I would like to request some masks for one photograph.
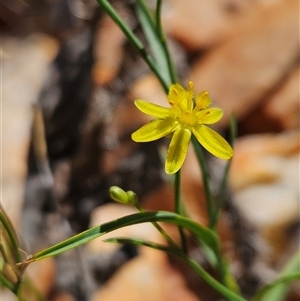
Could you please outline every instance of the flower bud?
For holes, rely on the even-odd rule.
[[[132,191],[125,192],[123,189],[117,186],[112,186],[109,191],[110,191],[110,195],[112,199],[120,203],[128,205],[132,205],[134,206],[138,203],[138,199],[136,194]]]

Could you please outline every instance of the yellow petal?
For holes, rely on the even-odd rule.
[[[176,129],[179,125],[179,123],[173,119],[165,119],[163,120],[155,120],[150,122],[143,126],[132,134],[132,139],[136,142],[147,142],[156,140],[165,136],[169,134]]]
[[[173,174],[177,172],[181,167],[186,157],[187,152],[191,136],[191,131],[187,129],[178,128],[174,133],[168,149],[165,165],[165,170],[167,174]]]
[[[208,127],[204,125],[201,126],[192,128],[192,132],[202,146],[215,156],[222,159],[229,159],[231,158],[233,154],[233,150],[226,140],[222,137],[216,132]]]
[[[169,116],[170,109],[168,108],[157,105],[143,100],[136,100],[135,103],[136,107],[142,112],[148,115],[159,118],[165,118]]]
[[[210,106],[212,102],[212,99],[210,97],[208,92],[207,91],[203,91],[205,92],[199,93],[196,97],[196,108],[195,108],[197,111],[201,109],[204,109]]]
[[[202,123],[207,124],[213,124],[217,122],[221,119],[223,115],[223,111],[219,108],[208,108],[210,109],[205,109],[200,111],[196,113],[197,119],[198,117],[200,121],[201,120]]]

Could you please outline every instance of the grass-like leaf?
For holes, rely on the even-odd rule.
[[[18,240],[17,235],[11,222],[1,205],[0,206],[0,219],[1,239],[1,244],[3,245],[5,243],[5,245],[10,245],[10,250],[12,253],[11,255],[15,258],[16,262],[21,260],[20,250],[19,252],[20,245]],[[5,239],[4,238],[4,234],[5,235]],[[5,242],[4,240],[8,241]]]
[[[299,281],[300,279],[300,272],[295,273],[283,276],[276,280],[268,284],[261,289],[255,296],[251,301],[268,301],[266,300],[278,301],[283,300],[283,294],[286,290],[288,285],[293,281],[298,279]]]
[[[296,280],[300,280],[300,251],[297,251],[291,259],[286,265],[281,272],[279,278],[263,287],[260,289],[251,301],[270,301],[268,300],[277,301],[282,301],[285,297],[288,292],[289,286],[291,282]]]
[[[161,75],[169,87],[172,84],[173,80],[172,80],[169,68],[165,50],[164,46],[160,38],[159,34],[159,30],[156,26],[150,13],[143,0],[138,0],[136,3],[136,12],[138,17],[144,33],[147,39],[148,43],[151,48],[152,53],[157,66],[159,66],[159,70]]]
[[[70,238],[55,245],[41,251],[32,256],[27,263],[43,259],[49,257],[54,256],[84,244],[94,239],[119,228],[131,225],[149,222],[165,222],[175,224],[183,227],[189,230],[199,237],[207,245],[214,250],[218,250],[219,246],[218,239],[215,233],[209,229],[189,219],[170,212],[158,211],[160,212],[148,212],[132,214],[89,229]]]
[[[146,50],[142,42],[125,22],[111,4],[106,0],[97,0],[97,1],[114,22],[115,22],[125,35],[130,42],[135,48],[144,60],[160,82],[165,92],[168,92],[169,86],[166,82],[161,73],[157,65],[149,54]]]

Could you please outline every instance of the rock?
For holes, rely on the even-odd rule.
[[[187,48],[191,50],[197,50],[211,47],[227,39],[235,30],[244,19],[248,16],[250,11],[252,11],[253,4],[246,1],[226,0],[227,1],[204,0],[199,1],[195,0],[180,1],[176,0],[170,0],[165,3],[165,8],[163,11],[163,22],[166,32],[173,38],[179,41]]]
[[[272,183],[284,178],[282,173],[290,159],[292,155],[296,155],[299,150],[299,135],[297,131],[291,131],[278,134],[266,134],[247,136],[239,138],[236,142],[235,145],[230,175],[230,185],[236,192],[246,187],[256,184]]]
[[[299,132],[295,130],[294,131],[286,132],[280,134],[258,135],[248,136],[237,140],[230,176],[230,182],[234,191],[235,199],[234,203],[245,218],[269,244],[269,249],[265,259],[277,261],[280,257],[284,255],[284,251],[288,250],[290,237],[288,234],[290,228],[299,221],[300,216],[299,207]]]
[[[265,100],[240,121],[238,125],[238,130],[241,135],[251,134],[255,133],[276,132],[287,130],[295,129],[299,127],[299,65],[293,70],[292,70],[282,82],[273,89],[275,90],[263,99]]]
[[[58,45],[54,39],[46,35],[37,34],[33,34],[26,37],[20,38],[2,36],[2,69],[4,76],[2,82],[3,89],[2,94],[3,101],[2,106],[2,123],[3,127],[2,136],[2,172],[3,176],[2,181],[2,204],[11,218],[14,226],[19,230],[19,218],[24,190],[24,183],[27,170],[27,155],[29,144],[33,111],[33,106],[37,100],[46,76],[47,69],[50,63],[57,51]]]
[[[241,26],[234,36],[233,36],[220,46],[215,48],[205,56],[200,58],[193,66],[188,78],[193,80],[197,91],[208,90],[214,100],[214,105],[221,107],[224,112],[224,116],[219,124],[227,124],[231,113],[234,112],[238,119],[242,119],[247,114],[255,108],[265,96],[268,93],[279,83],[283,80],[288,73],[293,69],[298,56],[299,43],[298,36],[298,0],[291,0],[289,1],[278,1],[254,12],[250,21]]]
[[[299,87],[300,69],[299,65],[296,69],[291,72],[287,78],[282,84],[266,101],[265,105],[262,109],[269,118],[275,120],[275,122],[279,124],[281,130],[286,130],[295,129],[299,128]]]
[[[276,183],[277,184],[254,185],[244,189],[236,194],[237,202],[238,207],[241,209],[244,215],[249,220],[257,227],[261,229],[271,225],[284,226],[300,218],[298,196],[296,192]]]
[[[93,79],[96,84],[101,85],[105,85],[109,83],[117,74],[121,65],[123,57],[123,45],[126,40],[125,36],[123,33],[110,17],[106,16],[99,21],[98,29],[95,40],[94,51],[95,61],[96,61],[92,71],[93,75]]]
[[[148,301],[179,301],[183,300],[190,301],[200,301],[187,287],[184,277],[171,267],[165,254],[151,249],[152,256],[144,255],[138,257],[132,260],[124,266],[110,279],[106,285],[95,293],[91,300],[94,301],[102,300],[111,301],[119,300],[122,295],[122,301],[138,301],[143,300]]]

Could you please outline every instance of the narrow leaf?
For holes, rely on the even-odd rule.
[[[122,227],[148,222],[165,222],[175,224],[183,227],[191,231],[207,244],[210,247],[215,250],[219,249],[218,239],[215,233],[209,229],[189,219],[176,214],[174,213],[161,211],[159,212],[149,212],[132,214],[98,226],[91,228],[70,238],[33,255],[29,260],[29,262],[40,260],[49,257],[54,256],[84,244],[107,233]]]
[[[147,39],[148,43],[151,48],[153,56],[157,66],[159,66],[159,68],[161,75],[164,79],[168,86],[170,86],[172,82],[170,75],[169,68],[166,57],[165,51],[152,18],[146,6],[143,1],[140,0],[136,2],[136,12],[145,35]]]
[[[291,281],[298,280],[300,279],[300,251],[297,251],[294,255],[286,265],[281,272],[279,278],[263,287],[255,296],[251,301],[268,301],[270,300],[275,301],[279,301],[284,300],[284,298],[288,292],[288,289]]]
[[[285,289],[289,283],[295,280],[300,280],[300,272],[297,272],[292,274],[283,276],[276,280],[268,284],[261,289],[255,296],[252,300],[252,301],[269,300],[275,301],[278,300],[282,300],[282,298],[281,293],[277,291],[278,292],[272,294],[273,298],[270,299],[271,295],[268,295],[268,298],[266,294],[270,294],[272,290],[273,290],[280,287],[278,286],[283,284]]]

